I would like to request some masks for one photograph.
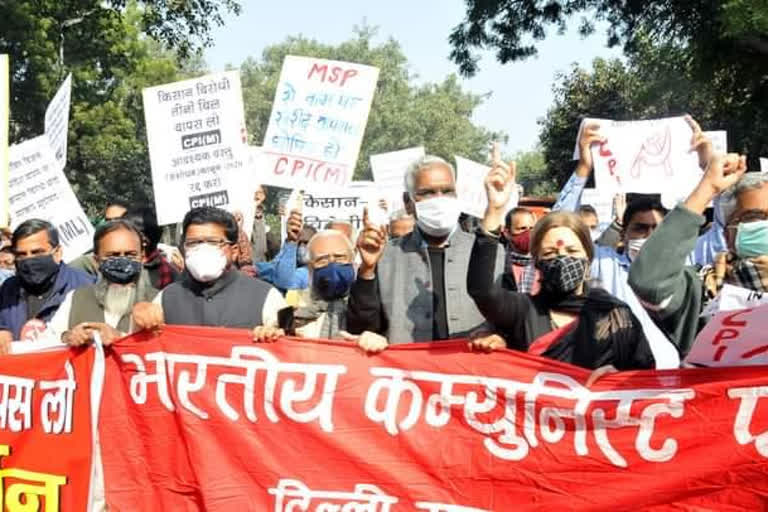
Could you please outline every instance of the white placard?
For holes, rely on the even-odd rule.
[[[415,147],[392,152],[371,155],[370,162],[373,176],[376,186],[387,203],[390,214],[404,208],[403,195],[406,190],[404,179],[408,167],[425,156],[425,147]]]
[[[760,162],[761,172],[768,172],[768,158],[760,158],[759,160]]]
[[[701,315],[707,317],[722,311],[731,311],[756,307],[764,304],[768,304],[768,294],[766,294],[741,287],[728,284],[724,284],[718,295],[711,301],[704,310]]]
[[[697,336],[691,349],[686,359],[688,363],[707,366],[732,366],[763,365],[768,364],[768,339],[765,334],[768,329],[768,305],[762,305],[753,308],[719,312],[712,318]]]
[[[712,143],[713,149],[716,153],[726,154],[728,146],[727,143],[727,131],[723,130],[719,130],[715,131],[705,131],[702,133],[710,139]]]
[[[607,194],[595,188],[583,188],[580,205],[589,205],[596,209],[601,232],[607,228],[613,220],[613,199],[614,195]]]
[[[455,156],[457,176],[456,181],[457,196],[461,203],[462,211],[467,214],[479,218],[483,218],[488,205],[486,189],[485,188],[485,178],[492,168],[458,156]],[[519,197],[519,189],[514,187],[505,211],[505,215],[510,210],[518,205]]]
[[[0,178],[2,185],[0,185],[0,226],[7,226],[9,217],[8,214],[8,174],[9,154],[8,150],[9,132],[9,107],[10,103],[9,96],[9,61],[7,55],[0,55]]]
[[[698,164],[698,154],[690,151],[692,131],[683,116],[656,120],[620,122],[622,121],[601,122],[600,132],[607,142],[592,147],[596,187],[605,193],[630,192],[651,194],[661,193],[663,202],[669,205],[685,199],[699,182],[702,174]]]
[[[372,222],[376,222],[379,196],[376,190],[374,182],[367,181],[351,182],[347,187],[339,188],[334,191],[325,187],[320,191],[311,192],[305,191],[301,205],[302,216],[304,224],[322,230],[331,221],[349,222],[357,232],[363,227],[364,208],[368,207]],[[286,216],[291,212],[286,208]]]
[[[287,56],[284,61],[269,122],[264,139],[265,169],[258,179],[265,184],[289,188],[310,189],[346,186],[352,180],[379,73],[378,68],[352,63],[304,57]]]
[[[72,77],[71,72],[60,87],[48,106],[45,113],[45,134],[48,139],[54,155],[55,160],[62,169],[65,167],[67,158],[68,128],[69,114],[71,99]]]
[[[179,222],[191,208],[201,206],[215,206],[231,211],[246,210],[253,198],[251,182],[255,179],[247,169],[249,155],[245,141],[245,122],[239,71],[228,71],[144,89],[143,96],[149,150],[158,223],[162,225]]]
[[[58,230],[63,251],[64,262],[69,262],[92,248],[93,228],[65,176],[62,168],[56,162],[47,136],[43,135],[10,147],[9,186],[9,198],[12,230],[25,220],[36,218],[45,220],[53,224]]]

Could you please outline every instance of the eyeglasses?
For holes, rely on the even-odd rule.
[[[221,248],[227,245],[232,245],[232,243],[227,240],[223,240],[218,238],[210,238],[206,239],[198,239],[186,240],[182,246],[186,249],[190,249],[204,245],[210,245],[215,246]]]

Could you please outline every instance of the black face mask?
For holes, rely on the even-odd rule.
[[[136,281],[143,265],[139,262],[128,257],[111,257],[102,261],[99,267],[100,272],[106,281],[116,284],[128,284]]]
[[[543,290],[551,295],[562,296],[572,293],[584,280],[585,275],[588,262],[585,258],[579,258],[568,256],[559,256],[551,259],[540,260],[535,264],[541,273],[541,285]]]
[[[48,290],[55,280],[59,269],[59,264],[54,260],[53,255],[49,254],[22,259],[16,262],[16,274],[25,290],[33,294],[38,295]]]

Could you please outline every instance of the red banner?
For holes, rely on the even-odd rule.
[[[155,337],[145,332],[119,342],[109,357],[100,425],[108,503],[115,510],[323,511],[328,512],[422,510],[433,512],[545,510],[760,510],[768,506],[768,372],[766,367],[630,372],[608,376],[590,388],[583,386],[589,372],[567,365],[507,350],[488,354],[469,353],[464,342],[394,346],[374,357],[344,343],[285,339],[269,345],[252,344],[249,331],[172,327]]]
[[[95,359],[95,350],[90,348],[75,351],[57,350],[40,353],[0,357],[0,479],[0,511],[88,511],[92,447],[91,377]]]

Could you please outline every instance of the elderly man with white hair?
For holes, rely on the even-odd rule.
[[[427,156],[410,165],[405,177],[408,210],[414,212],[416,227],[412,232],[387,242],[386,226],[376,226],[366,218],[365,227],[358,239],[358,248],[361,260],[358,276],[350,294],[347,321],[349,332],[356,333],[371,331],[384,335],[393,343],[407,343],[463,337],[486,327],[485,320],[466,290],[466,273],[475,236],[459,229],[458,221],[461,208],[457,198],[454,166],[436,156]],[[500,277],[503,271],[503,254],[499,254],[495,276]]]
[[[338,339],[352,341],[368,352],[377,352],[386,348],[388,344],[386,338],[370,331],[363,332],[358,335],[351,335],[346,330],[347,297],[355,280],[354,255],[354,247],[346,234],[338,230],[328,229],[317,233],[308,241],[308,263],[310,287],[304,294],[299,308],[294,311],[294,324],[296,336],[317,339]],[[270,332],[265,335],[255,335],[255,341],[273,341],[281,333]]]

